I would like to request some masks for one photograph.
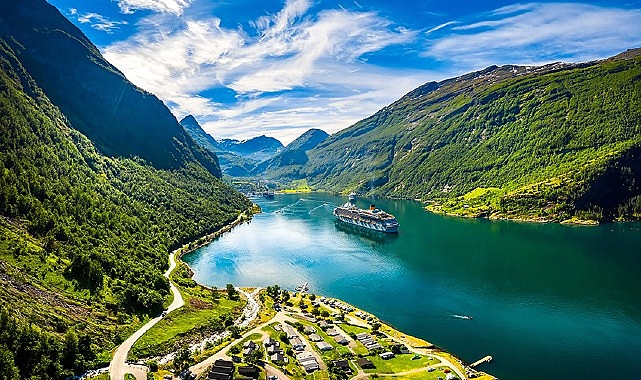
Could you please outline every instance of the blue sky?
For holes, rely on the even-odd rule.
[[[630,48],[641,47],[641,1],[543,2],[520,3],[496,1],[285,0],[48,0],[85,33],[99,48],[105,57],[134,83],[160,97],[179,119],[191,113],[214,138],[247,138],[263,134],[277,138],[286,144],[311,127],[334,133],[373,113],[425,82],[444,79],[495,64],[537,65],[557,61],[573,62],[604,58]]]

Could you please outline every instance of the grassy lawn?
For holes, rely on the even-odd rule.
[[[402,355],[397,355],[393,358],[386,360],[381,359],[378,355],[366,357],[377,367],[374,369],[370,369],[364,370],[368,373],[384,373],[389,374],[406,372],[415,369],[430,366],[428,365],[437,363],[439,361],[422,356],[420,359],[412,360],[413,354],[400,354]]]
[[[442,371],[443,370],[439,368],[432,372],[427,372],[427,370],[421,371],[414,373],[406,375],[396,376],[392,376],[378,377],[381,379],[391,379],[414,380],[435,380],[439,377],[445,379],[446,374]]]
[[[349,334],[350,332],[356,334],[363,333],[363,332],[367,333],[371,333],[370,329],[359,326],[352,325],[347,323],[342,323],[338,326],[347,333]]]
[[[225,292],[214,292],[193,282],[185,265],[181,263],[172,274],[172,279],[177,284],[186,304],[181,308],[170,313],[147,332],[135,343],[128,357],[135,359],[169,353],[180,348],[183,340],[188,336],[205,336],[224,329],[225,320],[228,324],[240,316],[245,305],[246,300],[229,300]]]

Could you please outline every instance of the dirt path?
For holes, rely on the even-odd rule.
[[[129,364],[125,362],[131,348],[136,341],[146,332],[165,316],[161,315],[150,320],[141,328],[133,334],[118,347],[109,366],[110,380],[124,380],[125,373],[131,373],[135,376],[137,380],[146,380],[147,369],[145,366]],[[184,301],[177,287],[170,281],[170,288],[173,295],[173,300],[167,309],[165,314],[184,306]],[[167,279],[176,266],[175,255],[177,251],[172,251],[169,256],[169,260],[170,266],[164,275]]]

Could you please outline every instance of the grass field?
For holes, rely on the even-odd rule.
[[[230,300],[224,292],[215,292],[197,284],[190,279],[190,274],[182,262],[172,274],[172,279],[179,289],[185,302],[185,306],[170,313],[147,332],[135,343],[129,354],[130,358],[135,359],[165,354],[180,349],[186,337],[203,336],[209,335],[222,330],[234,320],[240,316],[245,305],[246,300]]]

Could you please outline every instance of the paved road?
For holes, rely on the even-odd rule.
[[[109,367],[110,380],[124,380],[125,373],[131,373],[135,376],[137,380],[146,380],[147,367],[143,366],[130,364],[126,363],[126,359],[130,350],[133,345],[139,338],[159,321],[164,317],[158,316],[149,321],[120,345],[113,357]],[[170,281],[170,288],[173,295],[173,301],[167,309],[167,313],[177,309],[184,305],[184,301],[177,287]],[[170,268],[165,272],[164,276],[168,279],[170,274],[176,266],[175,255],[176,251],[170,253],[169,258]]]

